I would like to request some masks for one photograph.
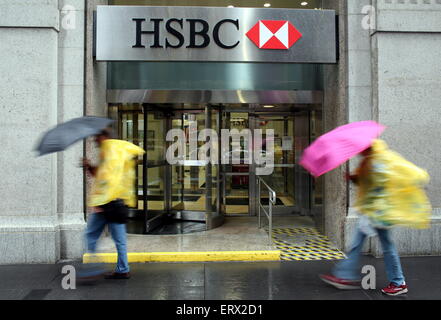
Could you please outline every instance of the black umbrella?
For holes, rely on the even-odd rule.
[[[35,150],[39,152],[39,156],[40,156],[56,152],[63,151],[76,142],[91,136],[99,134],[104,129],[115,121],[107,118],[85,116],[87,117],[80,117],[58,125],[54,128],[45,133],[38,146]]]

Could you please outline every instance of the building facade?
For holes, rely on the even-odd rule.
[[[256,178],[252,165],[241,173],[240,168],[206,167],[170,168],[156,152],[148,149],[152,141],[164,150],[167,144],[161,134],[174,127],[185,129],[192,120],[203,128],[266,127],[281,131],[277,139],[289,141],[281,149],[279,166],[272,181],[285,181],[279,193],[295,201],[281,199],[280,214],[289,214],[284,207],[310,215],[319,229],[341,248],[347,246],[356,222],[353,188],[344,180],[344,173],[357,167],[356,160],[329,173],[318,181],[308,180],[294,165],[302,149],[317,135],[349,122],[374,119],[388,127],[383,136],[391,147],[430,173],[431,181],[427,191],[433,207],[432,227],[427,230],[393,230],[399,252],[404,255],[436,255],[440,253],[441,175],[437,153],[441,150],[439,118],[441,94],[441,0],[337,0],[309,1],[309,10],[335,10],[338,35],[336,63],[314,64],[225,64],[194,62],[173,63],[98,61],[95,55],[97,6],[130,5],[161,5],[158,1],[7,0],[0,3],[0,75],[0,132],[3,139],[0,193],[3,197],[0,214],[0,263],[51,263],[65,259],[79,259],[83,253],[83,234],[87,209],[85,203],[89,182],[79,165],[79,159],[84,156],[96,158],[96,149],[90,141],[78,144],[64,152],[44,157],[36,157],[33,151],[41,133],[61,122],[85,115],[115,117],[115,131],[120,137],[147,147],[147,158],[139,161],[140,196],[148,194],[152,198],[140,198],[139,211],[148,220],[157,216],[153,211],[172,211],[193,217],[211,217],[206,228],[221,224],[230,209],[225,191],[241,193],[244,185],[248,185],[245,197],[256,196],[255,184]],[[188,92],[241,92],[249,94],[241,102],[229,97],[191,98],[181,93]],[[203,184],[191,185],[194,177],[205,185],[203,209],[192,207],[188,190],[199,191]],[[284,1],[273,1],[272,8],[302,9],[302,5]],[[366,244],[365,251],[377,255],[382,255],[377,240],[373,239]],[[219,1],[198,1],[198,7],[227,7],[230,3]],[[265,100],[258,92],[282,93],[286,100]],[[136,100],[124,94],[142,89],[152,95]],[[255,215],[255,203],[249,200],[247,213]],[[261,109],[269,104],[282,109],[278,112]],[[176,6],[177,1],[161,1],[162,5]],[[251,2],[248,6],[262,8],[263,4]],[[186,1],[185,6],[194,6],[196,1]],[[274,77],[265,77],[269,69]]]

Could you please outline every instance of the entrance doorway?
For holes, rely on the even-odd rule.
[[[202,141],[197,142],[196,149],[190,147],[188,140],[185,146],[186,157],[174,164],[168,163],[166,159],[167,150],[173,142],[166,140],[167,132],[172,129],[181,129],[187,137],[192,134],[191,130],[213,129],[218,133],[219,143],[222,129],[242,131],[260,129],[265,133],[269,129],[274,130],[274,169],[269,175],[261,176],[277,195],[273,210],[274,216],[320,216],[321,206],[321,181],[312,181],[307,173],[298,165],[302,152],[314,137],[320,135],[321,123],[321,105],[306,105],[210,104],[199,105],[191,104],[116,104],[109,107],[109,114],[118,120],[115,128],[120,139],[126,140],[138,145],[146,150],[145,156],[139,158],[137,172],[138,207],[131,211],[131,221],[128,226],[129,233],[154,234],[170,221],[180,221],[180,228],[192,232],[214,229],[223,224],[226,217],[249,216],[257,216],[258,204],[268,205],[268,193],[257,194],[258,165],[242,140],[236,141],[230,140],[228,152],[223,155],[219,154],[219,163],[211,163],[202,161],[195,155],[206,142]],[[229,158],[228,164],[221,163],[221,156]],[[262,153],[267,152],[263,144]]]

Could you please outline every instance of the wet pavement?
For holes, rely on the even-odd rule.
[[[174,263],[166,264],[160,263],[132,264],[132,278],[128,280],[100,280],[92,284],[78,284],[75,290],[64,290],[61,285],[64,276],[60,269],[67,263],[52,265],[22,265],[0,266],[0,299],[29,300],[151,300],[382,300],[386,299],[411,300],[441,299],[441,257],[424,257],[402,258],[403,267],[409,287],[409,294],[395,298],[383,296],[378,290],[387,283],[382,259],[363,257],[361,265],[373,265],[377,270],[377,290],[340,291],[323,283],[317,276],[321,273],[326,273],[334,266],[334,261],[277,262],[251,263]],[[71,263],[78,268],[80,263]]]
[[[129,252],[186,252],[229,251],[255,251],[278,250],[276,244],[270,246],[268,242],[268,234],[264,228],[258,229],[258,217],[229,217],[221,227],[207,231],[201,232],[192,232],[185,234],[142,235],[136,234],[128,234],[128,242],[127,244]],[[273,217],[273,228],[314,228],[314,221],[309,217],[291,216],[293,217]],[[97,251],[103,253],[109,253],[116,252],[114,243],[109,233],[99,239]],[[264,218],[263,225],[265,227],[267,223]]]

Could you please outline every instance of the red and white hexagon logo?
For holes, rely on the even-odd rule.
[[[303,35],[288,21],[263,20],[259,20],[259,22],[254,25],[253,28],[248,31],[246,35],[258,48],[263,49],[273,49],[286,50],[292,47]]]

